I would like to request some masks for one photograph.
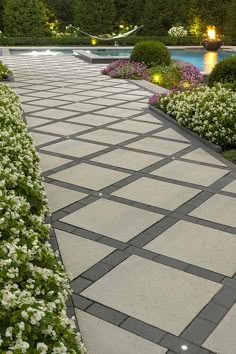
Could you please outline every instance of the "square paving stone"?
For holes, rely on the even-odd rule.
[[[52,152],[68,155],[75,157],[83,157],[96,152],[103,150],[108,147],[103,145],[99,145],[92,143],[85,142],[73,140],[68,140],[62,142],[45,147],[41,150],[51,151]]]
[[[235,334],[236,332],[236,303],[223,319],[221,323],[217,326],[214,332],[208,338],[203,345],[203,347],[207,348],[209,350],[215,352],[213,353],[226,354],[231,354],[235,353],[236,343],[236,338]]]
[[[40,106],[42,107],[38,106],[34,106],[32,102],[32,105],[24,104],[22,104],[22,108],[25,113],[29,113],[37,111],[44,108],[45,107]]]
[[[200,148],[199,148],[181,157],[183,158],[194,161],[197,161],[206,163],[213,164],[221,166],[226,166],[222,162],[208,153],[204,150]]]
[[[172,141],[163,140],[156,138],[152,138],[146,137],[148,138],[145,138],[135,142],[128,145],[126,146],[128,147],[141,150],[157,153],[167,155],[171,155],[180,151],[190,146],[188,145],[190,144],[176,142]]]
[[[179,133],[174,130],[175,129],[169,128],[167,129],[161,131],[153,135],[157,137],[162,137],[164,138],[178,140],[186,142],[190,142],[189,140]]]
[[[61,219],[62,221],[76,226],[114,239],[126,242],[145,230],[160,220],[163,216],[158,214],[115,202],[109,200],[101,199]]]
[[[52,136],[50,135],[42,134],[34,132],[31,132],[30,135],[32,136],[33,140],[35,146],[37,146],[53,141],[58,139],[59,137]]]
[[[34,117],[27,116],[26,118],[28,127],[37,127],[37,126],[51,122],[51,120],[47,119],[45,119]]]
[[[62,88],[58,88],[51,90],[54,92],[64,94],[72,94],[78,91],[76,90],[78,89],[74,89],[67,87],[60,87]]]
[[[198,194],[201,191],[191,188],[177,185],[151,179],[143,177],[139,179],[120,189],[112,193],[112,195],[132,200],[146,204],[166,209],[173,210],[175,209]]]
[[[226,225],[233,227],[236,227],[236,198],[220,195],[216,194],[194,210],[189,214],[192,216],[198,217],[198,218]]]
[[[147,110],[147,101],[143,102],[132,102],[126,103],[121,105],[121,108],[127,108],[131,109],[140,110],[142,111]],[[135,100],[135,97],[134,98]]]
[[[236,193],[236,179],[230,183],[225,187],[222,189],[223,191],[227,192]]]
[[[202,166],[195,164],[176,160],[152,172],[153,175],[169,178],[173,178],[182,181],[205,186],[209,186],[216,181],[226,175],[230,171],[208,166]]]
[[[132,120],[145,121],[145,122],[158,123],[159,125],[163,125],[163,123],[157,118],[148,113],[149,114],[144,114],[137,116],[139,117],[132,118]]]
[[[92,128],[90,126],[80,125],[69,123],[61,122],[57,122],[52,124],[44,126],[45,127],[38,128],[38,130],[52,133],[66,136],[84,131],[85,131]]]
[[[58,243],[63,262],[67,271],[71,273],[74,279],[94,265],[115,250],[114,248],[83,238],[77,235],[75,235],[59,230],[55,230]]]
[[[117,149],[113,151],[105,154],[93,159],[95,161],[100,162],[105,164],[119,167],[133,170],[138,171],[159,161],[163,159],[162,158],[151,155],[139,153],[131,151],[119,149]]]
[[[35,116],[36,116],[44,118],[60,119],[69,117],[74,115],[74,112],[58,109],[47,109],[49,110],[44,110],[37,113],[33,113],[30,115]]]
[[[158,263],[135,256],[131,256],[87,289],[83,291],[81,295],[131,316],[139,320],[174,334],[179,335],[183,330],[222,287],[222,285],[189,274]]]
[[[113,107],[111,108],[107,108],[96,113],[103,115],[107,115],[112,117],[123,118],[128,118],[136,114],[139,114],[140,112],[139,110],[135,110],[125,109],[117,107]]]
[[[46,191],[49,204],[49,207],[52,212],[54,212],[64,207],[82,199],[86,197],[88,195],[80,192],[74,191],[64,188],[51,184],[45,183],[45,191]]]
[[[35,101],[34,104],[35,105],[46,107],[55,107],[63,104],[64,103],[65,105],[65,101],[60,99],[61,100],[49,99],[40,99],[42,100]]]
[[[197,266],[202,267],[227,276],[233,276],[236,271],[236,236],[231,234],[207,227],[183,221],[179,221],[174,225],[148,244],[144,248],[148,250],[162,254]]]
[[[83,339],[86,347],[90,354],[136,354],[140,353],[145,354],[165,354],[168,350],[158,345],[140,337],[116,326],[100,319],[80,310],[76,309],[76,313],[77,319],[80,325],[80,328],[83,334]]]
[[[81,135],[80,138],[88,140],[92,140],[96,142],[100,142],[110,144],[118,144],[125,141],[133,138],[137,136],[138,135],[128,133],[118,132],[102,129],[100,129],[93,132],[84,134]]]
[[[110,98],[96,98],[91,101],[95,104],[106,106],[110,106],[117,105],[124,102],[125,101],[119,100],[118,100]]]
[[[74,123],[78,123],[87,124],[94,126],[98,126],[117,121],[118,120],[113,118],[107,117],[105,117],[93,114],[87,114],[80,116],[67,120]]]
[[[158,124],[154,124],[141,122],[129,120],[130,121],[126,120],[128,121],[123,121],[112,125],[108,128],[113,129],[115,129],[133,132],[136,133],[146,133],[153,130],[158,128],[159,126]]]
[[[39,163],[41,168],[43,172],[45,172],[51,169],[53,169],[67,163],[71,162],[71,160],[59,157],[49,155],[45,154],[40,154],[40,161]]]
[[[60,107],[63,109],[74,111],[80,111],[84,112],[91,111],[104,107],[101,105],[95,105],[87,103],[77,102],[75,102],[75,103]]]
[[[93,190],[99,190],[104,188],[119,181],[124,178],[128,177],[129,174],[113,170],[91,165],[83,163],[80,164],[54,174],[49,177],[58,180],[87,188]]]

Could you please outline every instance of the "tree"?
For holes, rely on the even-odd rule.
[[[116,19],[117,24],[122,24],[141,25],[143,21],[143,13],[145,4],[145,0],[128,0],[130,1],[124,0],[115,0],[115,3],[117,11],[117,21]]]
[[[231,38],[235,40],[236,38],[236,1],[234,0],[230,0],[228,4],[226,6],[226,13],[224,26],[226,35],[230,36]]]
[[[51,20],[59,20],[59,22],[61,29],[70,24],[73,22],[73,10],[74,0],[44,0],[46,5],[49,10],[51,16]]]
[[[184,14],[182,12],[183,4],[183,0],[170,0],[166,1],[160,0],[146,0],[145,4],[144,15],[144,28],[145,32],[149,35],[167,35],[168,30],[177,23],[180,24],[185,24],[184,18]]]
[[[3,20],[2,16],[3,12],[3,0],[0,0],[0,31],[4,30],[3,29]]]
[[[42,0],[5,0],[4,3],[3,19],[4,27],[4,33],[9,36],[21,37],[34,36],[38,37],[47,35],[49,32],[47,21],[46,8]]]
[[[87,32],[95,35],[111,33],[115,25],[115,21],[116,11],[114,0],[75,0],[75,24],[83,30]]]

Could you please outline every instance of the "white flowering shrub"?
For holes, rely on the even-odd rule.
[[[153,103],[156,106],[176,119],[181,124],[189,128],[202,137],[207,139],[213,143],[221,145],[223,147],[236,147],[236,92],[226,88],[219,84],[212,88],[205,86],[191,89],[193,90],[178,91],[173,93],[158,95]]]
[[[19,354],[62,353],[81,354],[86,352],[75,330],[74,320],[67,319],[65,304],[70,294],[69,279],[61,263],[57,259],[57,254],[53,252],[48,242],[50,227],[42,222],[49,211],[38,164],[39,159],[22,117],[21,105],[17,96],[8,86],[0,85],[0,227],[0,354]]]
[[[170,29],[168,32],[169,35],[173,37],[186,37],[188,33],[187,30],[185,30],[183,26],[175,26],[171,28]]]

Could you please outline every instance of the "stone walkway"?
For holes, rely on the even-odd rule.
[[[76,313],[84,341],[90,354],[171,354],[175,353],[204,354],[211,353],[236,354],[236,198],[236,175],[235,168],[176,127],[149,112],[147,102],[150,92],[124,80],[113,80],[100,74],[101,66],[87,64],[72,57],[44,58],[6,57],[6,61],[14,71],[16,82],[12,84],[21,98],[30,130],[41,157],[41,165],[44,172],[46,189],[52,213],[53,227],[51,243],[55,249],[59,248],[65,267],[73,275],[72,288],[74,293],[68,309],[69,314]]]

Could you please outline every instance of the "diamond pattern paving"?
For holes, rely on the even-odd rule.
[[[112,79],[99,73],[103,65],[89,64],[71,56],[43,57],[9,57],[3,57],[14,73],[16,82],[11,83],[21,97],[29,128],[40,154],[40,163],[45,179],[45,186],[52,214],[52,223],[56,236],[51,239],[54,249],[58,247],[65,267],[72,274],[73,302],[83,338],[90,354],[178,354],[185,352],[192,354],[235,354],[235,336],[236,266],[235,260],[236,210],[236,199],[235,169],[221,156],[198,142],[185,132],[148,110],[147,100],[151,93],[132,81]],[[187,345],[188,351],[184,351],[182,345]]]

